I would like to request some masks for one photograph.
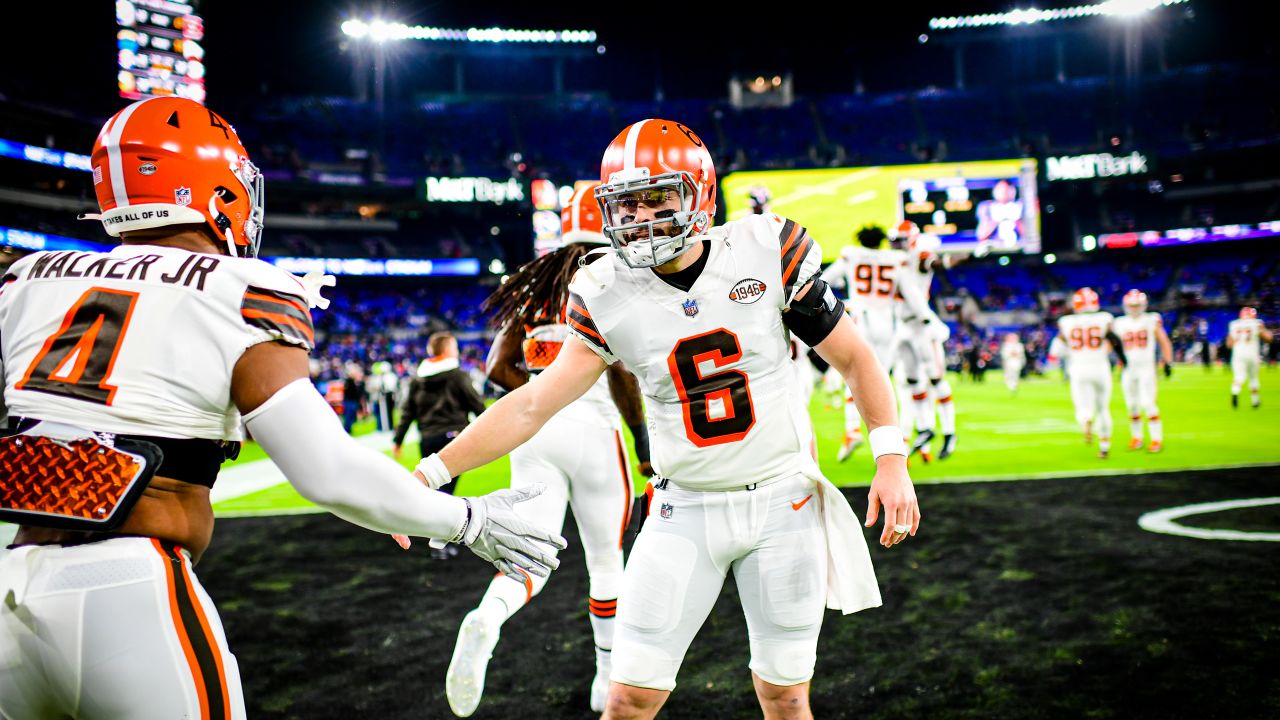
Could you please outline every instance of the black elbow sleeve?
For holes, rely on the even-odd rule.
[[[815,277],[805,292],[793,300],[787,312],[783,313],[784,325],[797,337],[811,347],[815,346],[823,341],[835,327],[844,313],[844,304],[836,297],[828,284],[819,277]]]

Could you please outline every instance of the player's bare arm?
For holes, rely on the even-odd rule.
[[[1259,334],[1262,339],[1267,342],[1271,342],[1273,339],[1273,333],[1268,329],[1264,326],[1260,325],[1259,330]]]
[[[575,337],[570,337],[565,342],[555,360],[536,377],[504,397],[486,410],[453,441],[439,453],[438,458],[453,476],[466,472],[500,458],[528,440],[554,415],[574,400],[585,394],[607,368],[605,362]]]
[[[892,391],[885,371],[877,359],[874,351],[846,315],[841,318],[829,335],[814,347],[815,351],[841,373],[849,387],[858,409],[871,431],[881,427],[897,427],[897,417]],[[914,536],[918,530],[921,516],[915,492],[907,470],[905,455],[888,454],[878,457],[876,474],[869,492],[868,526],[874,525],[882,505],[884,510],[884,525],[880,541],[885,547],[891,547],[906,537],[893,532],[894,525],[910,525],[910,535]]]
[[[522,366],[523,356],[521,345],[521,334],[504,325],[495,336],[490,353],[486,360],[486,370],[489,381],[509,392],[529,383],[529,372]]]
[[[635,441],[635,448],[641,474],[650,478],[654,473],[650,460],[648,436],[647,429],[645,425],[643,400],[637,379],[620,361],[609,366],[606,372],[611,396],[623,419],[629,428]]]

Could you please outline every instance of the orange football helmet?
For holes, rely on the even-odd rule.
[[[603,229],[619,256],[631,267],[651,267],[666,263],[692,247],[691,237],[703,234],[712,226],[716,208],[716,175],[711,154],[698,136],[682,124],[662,119],[646,119],[631,125],[620,133],[606,149],[601,164],[601,185],[594,193],[603,214]],[[653,219],[638,221],[637,211],[641,203],[652,210]]]
[[[255,258],[259,250],[264,212],[263,176],[250,160],[233,127],[214,112],[188,98],[166,97],[137,101],[114,115],[100,131],[91,156],[94,183],[101,214],[84,216],[101,220],[107,233],[113,237],[125,232],[182,224],[206,224],[218,239],[226,240],[228,255]]]
[[[1257,315],[1257,312],[1255,308],[1250,306],[1246,306],[1241,308],[1239,315],[1239,319],[1256,319]]]
[[[1140,315],[1146,311],[1148,306],[1148,299],[1146,294],[1136,289],[1132,289],[1123,296],[1123,305],[1128,313],[1135,316]]]
[[[593,184],[582,188],[573,195],[572,200],[561,210],[562,234],[562,243],[566,245],[576,243],[603,245],[610,243],[603,233],[603,225],[600,206],[595,199],[595,190],[599,185]]]
[[[1094,312],[1099,310],[1100,305],[1099,296],[1090,288],[1086,287],[1078,290],[1073,294],[1072,302],[1073,310],[1078,313],[1089,312]]]

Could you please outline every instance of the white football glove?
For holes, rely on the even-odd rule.
[[[476,555],[493,564],[504,575],[523,584],[529,575],[545,577],[558,566],[557,552],[567,546],[563,537],[543,530],[517,515],[513,506],[541,494],[546,486],[537,485],[523,489],[503,489],[483,496],[467,498],[471,509],[471,518],[461,542]]]

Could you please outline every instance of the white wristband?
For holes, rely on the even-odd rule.
[[[438,489],[452,481],[452,476],[436,452],[420,460],[414,470],[425,476],[427,485],[434,490]]]
[[[890,454],[906,456],[907,450],[901,429],[895,425],[887,425],[875,428],[869,432],[868,437],[874,459]]]

